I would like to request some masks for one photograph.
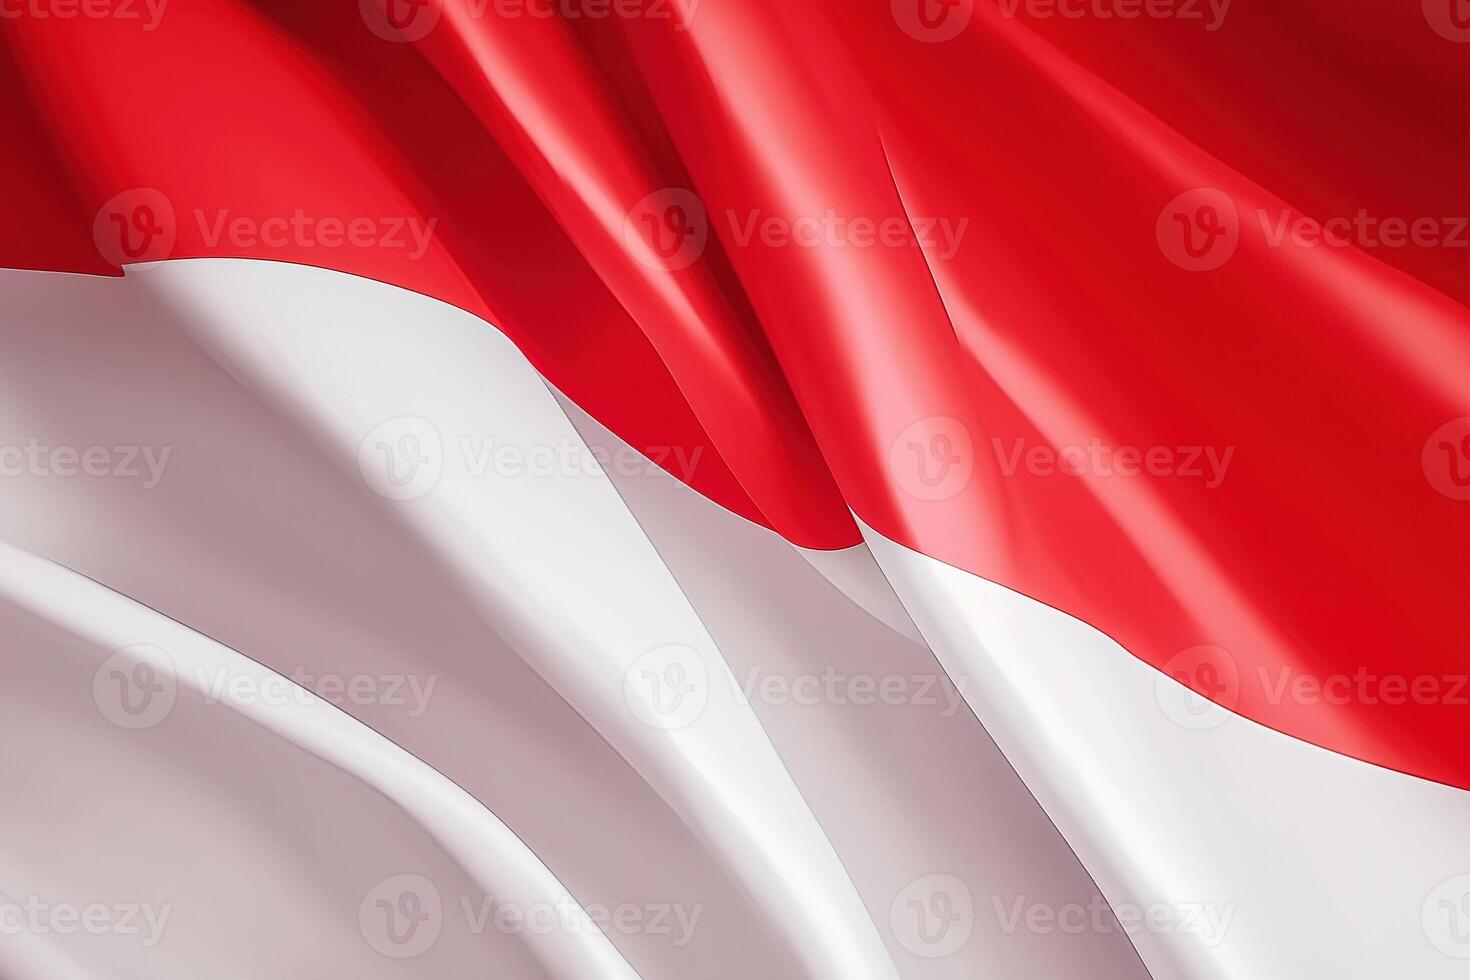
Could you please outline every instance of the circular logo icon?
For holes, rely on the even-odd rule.
[[[443,450],[440,435],[433,424],[418,416],[400,416],[383,422],[372,430],[361,443],[358,458],[360,471],[368,485],[381,496],[398,501],[412,500],[427,495],[437,484],[443,472]]]
[[[973,443],[968,429],[961,421],[949,417],[935,416],[919,420],[904,429],[890,447],[888,460],[891,473],[899,487],[911,495],[923,500],[936,501],[950,498],[961,492],[970,482],[974,466]]]
[[[890,926],[901,945],[911,953],[927,959],[936,959],[951,956],[963,948],[969,940],[974,926],[974,908],[971,894],[965,883],[957,877],[946,874],[932,874],[918,878],[905,887],[893,900],[890,907]]]
[[[625,675],[625,698],[630,708],[639,719],[652,727],[667,730],[685,727],[693,722],[702,714],[709,697],[709,675],[703,659],[691,648],[676,644],[659,647],[640,656]]]
[[[378,37],[392,42],[407,43],[417,41],[428,35],[438,23],[441,11],[437,0],[359,0],[360,15],[368,28]]]
[[[176,241],[177,228],[174,210],[170,201],[162,192],[152,188],[140,187],[121,192],[102,205],[94,219],[93,230],[94,242],[100,255],[110,264],[120,269],[126,265],[158,261],[169,257]]]
[[[1449,878],[1440,884],[1427,896],[1421,911],[1421,923],[1426,937],[1436,949],[1448,956],[1460,959],[1470,959],[1470,873]]]
[[[164,720],[172,710],[176,699],[177,683],[171,657],[161,648],[147,643],[121,649],[106,658],[94,674],[92,688],[94,702],[103,716],[119,727],[134,730],[151,728]]]
[[[700,258],[708,242],[709,226],[707,214],[701,199],[691,191],[681,188],[666,188],[645,196],[628,212],[624,225],[624,240],[629,250],[646,266],[663,271],[674,271],[688,267]]]
[[[1194,189],[1178,196],[1163,208],[1156,223],[1156,237],[1163,254],[1176,266],[1190,272],[1212,271],[1221,267],[1233,257],[1239,245],[1240,225],[1238,210],[1233,199],[1222,190],[1207,187]]]
[[[369,890],[360,902],[358,918],[361,933],[371,947],[382,955],[398,959],[415,957],[429,950],[438,939],[442,928],[442,902],[436,886],[424,876],[416,874],[399,874],[385,879]]]
[[[1424,16],[1432,29],[1441,36],[1453,42],[1464,43],[1470,42],[1470,0],[1422,0]]]
[[[916,40],[927,43],[939,43],[953,39],[965,30],[974,14],[974,0],[891,0],[891,10],[894,20],[905,33]]]
[[[1453,500],[1470,501],[1470,415],[1449,421],[1435,430],[1423,447],[1421,458],[1423,470],[1429,482],[1439,493]]]
[[[1165,715],[1172,721],[1186,729],[1203,730],[1215,728],[1227,720],[1239,700],[1240,682],[1238,667],[1233,657],[1225,649],[1212,645],[1201,645],[1184,650],[1166,662],[1156,680],[1156,698]]]

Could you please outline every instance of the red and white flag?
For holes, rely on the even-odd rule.
[[[0,977],[501,977],[885,980],[1059,977],[1245,980],[1464,976],[1470,960],[1470,3],[1328,4],[1302,0],[412,0],[0,0],[0,167],[9,218],[0,227],[0,727],[13,751],[0,754]]]

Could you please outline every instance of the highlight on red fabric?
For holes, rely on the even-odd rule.
[[[1386,5],[1246,2],[1157,6],[1172,16],[1127,16],[1132,5],[985,0],[779,3],[774,0],[648,0],[609,6],[377,0],[354,5],[175,1],[159,19],[17,17],[0,25],[6,139],[0,159],[12,219],[0,241],[1,265],[114,275],[127,262],[236,255],[323,266],[420,291],[478,314],[505,331],[557,387],[648,455],[700,448],[700,465],[680,476],[715,501],[807,548],[833,549],[860,541],[851,513],[898,542],[1051,604],[1105,631],[1137,656],[1250,719],[1359,759],[1470,789],[1470,200],[1466,39],[1454,1]]]

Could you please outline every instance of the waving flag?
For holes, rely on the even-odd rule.
[[[1470,968],[1470,11],[1464,0],[1335,5],[1303,0],[369,0],[9,0],[0,6],[0,169],[10,206],[0,239],[0,618],[4,624],[0,976],[749,978],[1455,978]]]

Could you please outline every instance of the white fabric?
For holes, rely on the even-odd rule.
[[[1439,916],[1469,866],[1466,795],[1353,762],[1235,719],[1203,733],[1174,728],[1156,702],[1158,674],[1076,620],[881,539],[842,552],[806,552],[720,508],[652,465],[542,381],[506,337],[472,316],[408,291],[324,270],[245,260],[185,260],[132,268],[124,279],[3,271],[7,327],[0,352],[0,446],[135,449],[135,475],[24,471],[0,478],[1,611],[0,654],[19,680],[4,695],[0,736],[38,749],[0,763],[9,801],[0,815],[0,891],[101,896],[135,885],[181,896],[162,942],[108,935],[105,961],[86,937],[21,933],[0,947],[6,977],[106,976],[502,976],[959,980],[979,976],[1146,977],[1206,977],[1346,976],[1451,976],[1465,964]],[[148,725],[110,711],[93,682],[150,655],[138,643],[167,650],[155,676],[177,672],[175,706]],[[441,900],[437,932],[422,950],[375,935],[371,910],[407,891]],[[1220,935],[1124,929],[1088,873],[1117,908],[1205,906]],[[593,933],[576,905],[548,932],[485,924],[486,897],[516,910],[573,902],[607,931]],[[325,680],[368,682],[367,696],[291,697],[263,706],[250,693],[281,674],[320,691]],[[279,942],[264,944],[245,911],[269,907]],[[243,842],[200,870],[196,840]],[[256,685],[221,699],[218,669]],[[78,839],[96,839],[83,863],[61,859]],[[68,737],[25,741],[29,729],[64,730]]]
[[[1156,926],[1135,928],[1131,936],[1155,980],[1300,980],[1305,977],[1438,980],[1464,977],[1470,962],[1470,793],[1360,762],[1268,729],[1216,706],[1201,706],[1203,724],[1184,713],[1193,693],[1131,655],[1102,632],[1037,601],[902,547],[865,528],[873,553],[948,671],[975,678],[965,691],[970,704],[1117,909],[1158,909]]]

